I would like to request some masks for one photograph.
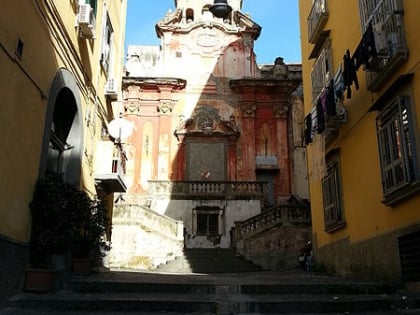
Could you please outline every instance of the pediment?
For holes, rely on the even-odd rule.
[[[237,138],[240,133],[234,117],[232,116],[227,120],[223,120],[219,114],[219,110],[212,106],[205,105],[197,108],[191,118],[185,120],[181,120],[179,127],[175,130],[174,134],[177,138],[180,136],[185,136],[189,137],[193,136],[198,137],[216,137]]]

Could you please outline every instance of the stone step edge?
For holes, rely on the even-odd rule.
[[[228,304],[236,309],[244,311],[251,309],[270,309],[270,308],[301,311],[305,312],[310,309],[327,309],[332,311],[351,310],[365,311],[380,310],[394,310],[400,307],[401,298],[397,296],[376,295],[372,296],[316,296],[312,295],[299,297],[295,295],[289,296],[279,296],[275,295],[268,297],[241,295],[211,294],[207,295],[199,294],[195,295],[187,294],[144,294],[140,296],[136,294],[111,295],[107,294],[77,294],[62,292],[61,294],[45,295],[25,295],[18,298],[12,299],[9,306],[15,307],[35,309],[74,310],[123,310],[127,309],[138,310],[182,310],[189,311],[193,310],[212,311],[217,310],[219,306]]]
[[[37,301],[41,302],[52,301],[61,301],[65,302],[72,301],[87,301],[91,302],[104,300],[105,301],[123,301],[127,300],[142,301],[181,301],[198,302],[217,301],[222,302],[227,298],[232,302],[271,302],[275,303],[294,302],[302,303],[303,302],[332,302],[336,303],[345,302],[367,302],[376,300],[379,301],[400,301],[404,303],[408,301],[420,303],[420,296],[412,296],[408,297],[404,295],[394,294],[372,294],[368,295],[360,294],[352,294],[348,295],[344,294],[288,294],[249,294],[218,292],[205,294],[201,293],[190,293],[163,292],[135,293],[126,292],[117,294],[113,293],[76,293],[66,290],[56,292],[43,294],[35,293],[24,293],[13,297],[9,300],[12,304],[21,301]]]
[[[295,284],[291,283],[279,284],[234,284],[185,282],[176,283],[170,282],[149,282],[125,281],[123,282],[115,281],[79,280],[77,281],[70,281],[66,282],[66,288],[73,288],[73,292],[81,291],[89,293],[108,291],[112,293],[125,292],[120,290],[128,290],[138,293],[155,289],[159,289],[160,292],[175,293],[185,291],[191,292],[193,290],[211,290],[215,291],[219,288],[228,288],[233,292],[251,295],[257,294],[261,295],[275,293],[279,295],[296,294],[309,294],[326,295],[337,294],[354,295],[397,294],[394,286],[388,286],[372,284],[335,284],[327,283]]]

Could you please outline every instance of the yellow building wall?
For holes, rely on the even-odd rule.
[[[44,130],[45,118],[51,82],[59,69],[67,69],[72,75],[79,89],[82,106],[84,143],[81,186],[94,195],[95,190],[93,158],[95,154],[95,144],[100,138],[103,121],[111,119],[113,114],[107,112],[111,105],[104,95],[107,78],[100,64],[101,37],[104,7],[108,10],[114,32],[114,55],[113,72],[116,79],[121,78],[123,70],[126,1],[108,1],[98,0],[96,20],[96,37],[92,39],[79,38],[75,25],[78,8],[75,0],[57,1],[50,0],[40,1],[14,0],[3,3],[0,12],[0,67],[2,71],[0,78],[0,88],[2,92],[2,106],[0,106],[0,140],[4,148],[0,152],[0,172],[2,180],[0,184],[0,237],[19,243],[29,242],[30,232],[30,214],[29,207],[35,182],[39,171],[42,139]],[[20,59],[15,52],[19,38],[23,44],[23,53]]]
[[[382,183],[376,127],[377,111],[369,111],[370,107],[379,99],[400,74],[415,73],[411,82],[412,90],[412,101],[414,105],[417,123],[417,134],[420,134],[420,62],[420,42],[416,39],[418,32],[418,12],[420,12],[420,2],[415,0],[403,0],[405,32],[409,51],[408,59],[378,92],[367,91],[366,75],[362,68],[357,72],[360,87],[359,91],[352,85],[352,99],[345,98],[344,103],[348,116],[347,122],[341,125],[338,136],[326,145],[326,152],[335,149],[339,149],[343,207],[346,227],[332,232],[325,232],[321,179],[312,177],[315,172],[312,161],[317,155],[312,145],[308,145],[308,161],[313,230],[317,245],[321,249],[338,242],[345,240],[349,245],[362,243],[391,234],[420,223],[420,192],[393,206],[387,206],[382,203],[383,198]],[[330,30],[333,65],[333,73],[337,72],[347,48],[353,54],[362,38],[358,5],[358,1],[337,1],[331,0],[327,2],[329,14],[324,30]],[[313,103],[312,96],[311,71],[316,59],[308,59],[313,47],[308,41],[308,30],[307,21],[312,5],[312,0],[299,0],[304,94],[306,115],[312,110]],[[420,150],[420,143],[416,143],[417,150]]]

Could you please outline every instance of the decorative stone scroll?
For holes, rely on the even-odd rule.
[[[256,106],[255,102],[241,102],[240,104],[243,114],[244,117],[255,117],[256,111]]]
[[[168,100],[161,100],[160,103],[157,108],[157,111],[162,113],[165,114],[169,112],[172,112],[174,105],[172,101]]]

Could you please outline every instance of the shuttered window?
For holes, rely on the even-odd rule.
[[[342,228],[345,224],[344,215],[342,206],[341,193],[341,184],[339,168],[339,162],[338,155],[336,155],[328,161],[327,166],[327,172],[326,176],[322,179],[322,190],[323,198],[324,214],[325,230],[329,232]]]
[[[398,96],[392,100],[390,104],[384,108],[377,118],[377,132],[382,178],[382,184],[384,196],[384,202],[387,204],[399,200],[414,189],[418,189],[419,179],[419,174],[414,137],[415,137],[414,121],[414,117],[410,111],[409,101],[409,97]]]

